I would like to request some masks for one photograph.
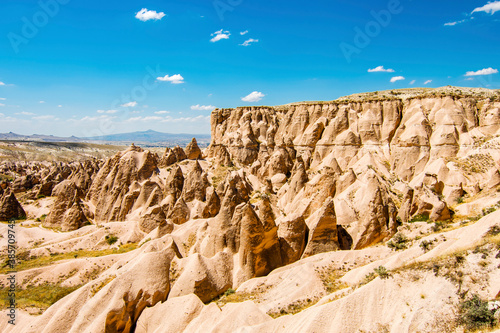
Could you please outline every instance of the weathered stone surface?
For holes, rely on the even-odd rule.
[[[307,245],[304,251],[303,258],[316,254],[325,252],[334,251],[340,249],[340,244],[339,244],[334,203],[333,199],[331,198],[326,200],[323,206],[319,211],[309,218],[308,224],[309,234]]]
[[[182,196],[187,203],[196,199],[200,201],[205,201],[206,197],[206,190],[210,184],[209,183],[207,175],[203,170],[197,160],[193,167],[186,177],[182,191]]]
[[[197,142],[195,138],[193,138],[191,142],[186,146],[185,151],[185,152],[187,159],[193,160],[202,159],[202,153],[200,148],[198,147]]]
[[[13,218],[17,219],[18,218],[23,218],[27,216],[23,208],[16,198],[14,192],[5,191],[0,198],[0,221],[7,221]]]
[[[278,227],[278,234],[280,243],[282,263],[285,265],[292,263],[300,259],[304,251],[307,239],[308,228],[302,216],[294,215],[296,216],[287,216],[285,220],[280,223]]]

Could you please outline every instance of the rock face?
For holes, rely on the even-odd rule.
[[[49,213],[43,223],[44,227],[50,227],[59,228],[63,231],[67,231],[76,230],[88,222],[83,210],[83,205],[81,200],[84,195],[82,191],[71,180],[65,180],[54,188],[53,192],[56,196],[56,199],[53,204]]]
[[[201,150],[198,146],[197,142],[195,138],[193,138],[191,142],[186,146],[185,150],[186,158],[192,160],[202,159],[202,154]]]
[[[17,219],[18,218],[23,218],[27,216],[23,208],[16,198],[14,192],[5,192],[0,198],[0,221],[8,221],[13,218]]]
[[[307,239],[308,228],[302,216],[292,216],[281,222],[278,228],[278,235],[280,239],[281,256],[283,264],[290,264],[300,259],[304,251]]]
[[[315,254],[332,251],[340,249],[338,238],[338,233],[337,229],[336,218],[333,199],[328,199],[321,209],[314,215],[310,217],[308,226],[309,230],[309,236],[303,256],[304,258]]]
[[[88,192],[86,197],[95,207],[95,219],[98,221],[113,221],[121,220],[129,211],[122,210],[122,207],[130,207],[130,203],[133,197],[126,195],[141,187],[137,184],[148,179],[158,172],[157,156],[148,151],[143,151],[140,147],[132,146],[123,152],[117,154],[106,162],[96,175]]]

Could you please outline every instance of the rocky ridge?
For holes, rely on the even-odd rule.
[[[266,327],[299,327],[295,315],[272,320],[290,311],[292,305],[299,308],[318,302],[308,313],[330,313],[346,302],[355,307],[371,292],[356,286],[377,262],[395,270],[404,266],[401,262],[427,256],[421,253],[416,240],[402,255],[393,255],[384,243],[408,228],[408,239],[415,228],[425,235],[427,222],[450,225],[475,210],[487,208],[484,196],[497,200],[496,189],[500,184],[498,138],[500,127],[499,91],[477,89],[443,88],[434,90],[409,90],[352,96],[329,102],[306,102],[274,107],[244,107],[233,109],[216,109],[212,114],[212,143],[202,152],[194,140],[185,148],[167,148],[162,157],[133,145],[104,162],[92,161],[65,165],[4,164],[0,173],[15,176],[2,190],[31,196],[32,200],[51,195],[50,211],[41,226],[70,232],[64,240],[48,240],[35,247],[26,246],[29,258],[56,251],[67,252],[84,244],[94,249],[117,248],[129,242],[138,244],[138,249],[121,255],[119,261],[108,261],[98,276],[48,309],[41,317],[28,319],[23,331],[165,331],[166,325],[178,331],[214,330],[233,331],[244,326],[253,331],[265,331]],[[470,247],[494,226],[495,220],[484,218],[480,224],[467,226],[474,238],[461,243]],[[157,313],[185,306],[189,314],[166,324]],[[228,299],[234,288],[247,301],[238,305],[229,303],[221,308],[212,301]],[[373,325],[346,325],[344,316],[334,320],[349,332],[361,327],[372,330],[378,322],[367,314]],[[130,282],[130,278],[148,271],[153,271],[148,283]],[[495,283],[480,285],[491,291],[484,293],[490,300],[500,289]],[[423,319],[412,318],[423,331],[433,314],[430,310]],[[452,242],[429,239],[430,244],[461,242],[461,234],[451,232]],[[335,288],[325,283],[325,268],[334,279]],[[374,281],[393,293],[395,284]],[[66,307],[82,308],[79,313],[67,314]],[[70,267],[55,264],[65,274],[69,274]],[[403,330],[409,331],[410,322],[403,319]],[[43,268],[34,273],[43,281]],[[339,300],[326,305],[328,297]],[[344,293],[333,297],[332,289]],[[249,295],[260,296],[253,303]],[[57,318],[63,318],[62,324],[54,324]],[[320,326],[316,329],[324,332],[328,326]],[[95,319],[91,322],[84,320],[87,315]],[[424,283],[416,288],[432,288]],[[70,284],[84,282],[80,277]],[[118,243],[107,242],[116,236]],[[484,273],[493,278],[493,270]],[[442,252],[434,251],[433,256],[438,257]],[[231,322],[236,313],[243,314]],[[453,287],[446,289],[451,295]]]

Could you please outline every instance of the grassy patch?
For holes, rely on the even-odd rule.
[[[227,289],[233,291],[227,292],[227,291],[222,295],[214,300],[219,307],[221,307],[228,303],[238,303],[243,302],[247,300],[254,300],[257,298],[257,294],[253,292],[249,293],[245,292],[236,292],[230,288],[231,289]]]
[[[337,270],[327,269],[320,270],[316,270],[324,286],[327,293],[329,294],[348,287],[348,285],[339,279],[344,275]]]
[[[137,243],[129,243],[131,244],[126,244],[117,249],[95,250],[97,251],[87,250],[81,250],[64,253],[53,253],[49,256],[29,257],[29,253],[26,251],[18,253],[16,267],[17,272],[29,269],[47,266],[61,260],[74,259],[80,257],[99,257],[114,254],[118,254],[127,252],[137,249]],[[8,265],[8,260],[6,259],[0,269],[0,274],[6,274],[10,269]]]
[[[59,300],[79,288],[81,286],[65,287],[60,284],[52,284],[47,283],[37,286],[29,286],[25,289],[16,289],[16,299],[17,307],[23,309],[29,307],[34,307],[42,310],[46,309]],[[0,288],[0,309],[6,309],[8,305],[8,288]]]
[[[232,171],[237,170],[237,168],[232,166],[219,166],[213,171],[213,175],[211,179],[213,187],[216,188],[220,183],[224,181],[228,173]]]
[[[472,297],[468,299],[461,302],[459,306],[459,318],[458,322],[465,327],[468,331],[476,330],[484,328],[489,328],[493,327],[495,322],[494,313],[488,309],[488,301],[483,300],[477,295],[472,295]]]
[[[428,222],[429,220],[429,216],[426,214],[418,214],[414,216],[408,221],[409,223],[414,222]]]
[[[113,235],[106,235],[105,238],[106,242],[110,245],[111,245],[117,242],[118,241],[118,237],[117,237]]]
[[[187,255],[192,247],[196,242],[196,235],[195,233],[191,233],[188,238],[186,242],[182,242],[182,245],[186,254]]]
[[[116,278],[116,275],[111,275],[105,279],[98,284],[94,285],[91,290],[92,297],[96,294],[103,288],[112,281]]]
[[[286,307],[282,308],[278,311],[268,311],[267,314],[273,318],[277,318],[284,315],[292,314],[296,314],[317,303],[318,299],[313,299],[307,298],[309,299],[299,300],[287,305]]]
[[[408,245],[408,240],[406,236],[404,234],[400,233],[396,233],[393,237],[387,244],[388,247],[396,251],[406,249]]]

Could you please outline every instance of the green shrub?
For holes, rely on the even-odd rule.
[[[396,233],[392,239],[387,242],[387,246],[392,249],[397,251],[398,250],[402,250],[407,248],[407,244],[408,240],[405,235],[400,233]]]
[[[374,269],[374,270],[378,275],[381,279],[385,279],[389,278],[390,275],[386,268],[384,266],[380,266]]]
[[[111,245],[117,242],[118,241],[118,237],[117,237],[113,235],[106,235],[105,238],[106,242],[110,245]]]
[[[414,216],[413,216],[409,222],[425,222],[429,221],[429,216],[426,214],[419,214]]]
[[[234,289],[230,288],[226,290],[224,294],[224,296],[228,296],[235,293],[236,291]]]
[[[495,236],[499,234],[500,234],[500,225],[496,224],[498,225],[495,225],[489,228],[488,232],[487,233],[488,236]]]
[[[432,245],[434,242],[434,240],[430,241],[426,240],[423,240],[419,245],[424,252],[426,252],[430,250]]]
[[[474,294],[471,298],[460,303],[459,308],[459,322],[463,325],[469,330],[475,330],[480,329],[486,327],[492,327],[495,321],[493,312],[488,310],[488,302],[481,299],[478,295]]]

